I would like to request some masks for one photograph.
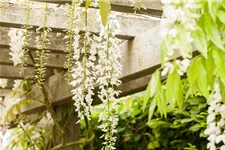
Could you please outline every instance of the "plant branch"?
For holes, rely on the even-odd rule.
[[[51,150],[58,150],[63,148],[68,147],[75,145],[80,145],[81,144],[85,145],[89,143],[94,139],[95,135],[94,134],[88,139],[82,140],[70,142],[64,145],[60,144],[50,149]]]
[[[54,111],[52,107],[51,103],[48,98],[47,92],[44,86],[45,85],[41,85],[41,90],[43,94],[44,98],[44,103],[45,105],[47,110],[48,110],[52,117],[56,126],[60,132],[62,136],[64,133],[64,132],[57,121],[55,112]],[[33,64],[34,64],[35,67],[36,62],[30,51],[28,52]]]

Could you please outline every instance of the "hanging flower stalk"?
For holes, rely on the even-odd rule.
[[[120,92],[114,89],[115,87],[120,85],[121,81],[118,79],[121,73],[122,69],[122,67],[119,61],[120,57],[121,59],[121,54],[120,50],[118,46],[119,45],[119,41],[115,36],[115,35],[118,31],[119,25],[118,27],[118,23],[114,14],[110,14],[108,17],[108,22],[106,26],[102,26],[102,29],[100,35],[101,41],[98,48],[99,48],[98,54],[99,56],[98,61],[99,65],[97,67],[97,73],[99,76],[97,80],[97,82],[100,86],[99,87],[100,90],[98,95],[101,100],[106,111],[102,112],[99,117],[99,121],[102,124],[98,127],[104,132],[105,132],[102,136],[104,139],[103,145],[104,145],[102,149],[105,150],[110,150],[115,149],[116,136],[115,138],[114,135],[117,131],[116,132],[116,127],[118,123],[118,113],[117,115],[118,110],[115,96],[118,96]]]
[[[26,62],[28,59],[27,51],[28,53],[29,49],[27,48],[28,44],[28,39],[30,35],[29,29],[32,28],[29,26],[30,10],[30,6],[28,2],[27,6],[26,17],[26,25],[24,25],[23,24],[22,29],[10,29],[8,34],[10,38],[10,44],[9,42],[11,52],[9,53],[12,57],[11,60],[13,61],[14,65],[15,66],[19,66],[19,73],[21,77],[24,73],[25,66],[27,65]]]
[[[68,29],[66,33],[65,39],[69,41],[66,41],[66,52],[68,52],[67,56],[65,57],[67,57],[67,61],[65,63],[65,67],[67,70],[66,74],[65,75],[66,79],[68,82],[68,84],[71,78],[72,70],[73,60],[74,62],[73,55],[74,49],[73,45],[74,41],[74,37],[75,21],[74,16],[75,18],[75,7],[79,6],[77,5],[76,5],[78,1],[77,0],[73,0],[71,5],[70,5],[68,9],[70,11],[66,12],[66,14],[68,17],[69,18],[66,24],[68,25]]]
[[[50,28],[46,26],[47,20],[48,5],[46,3],[44,10],[44,17],[43,26],[41,26],[37,29],[37,33],[38,33],[41,35],[36,38],[37,46],[36,46],[38,50],[36,52],[36,56],[38,56],[34,59],[36,59],[38,63],[36,65],[35,63],[36,69],[36,73],[35,78],[37,79],[37,83],[40,88],[43,83],[44,83],[44,79],[46,71],[46,66],[45,68],[46,63],[45,61],[48,57],[46,56],[48,56],[46,52],[47,52],[47,48],[46,45],[49,44],[50,44],[50,40],[48,38],[48,32],[52,31],[51,30]]]
[[[22,76],[24,73],[25,68],[23,67],[27,66],[26,62],[28,59],[28,50],[29,52],[28,45],[28,39],[31,34],[32,33],[28,30],[32,27],[29,25],[30,15],[30,1],[27,2],[26,20],[26,24],[21,27],[24,29],[24,34],[23,32],[24,39],[22,49],[22,53],[23,51],[21,58],[21,63],[19,63],[20,68],[19,71],[20,76]]]
[[[93,89],[94,91],[94,86],[96,78],[95,68],[96,54],[96,45],[89,32],[87,31],[88,25],[87,21],[88,17],[88,11],[89,10],[85,9],[83,11],[85,19],[83,30],[87,32],[84,33],[83,41],[83,45],[78,44],[80,40],[79,30],[75,28],[74,45],[74,53],[73,58],[75,61],[74,66],[75,68],[71,71],[73,72],[72,76],[73,80],[69,83],[75,88],[72,92],[74,96],[73,95],[74,104],[78,113],[78,117],[82,120],[85,116],[86,117],[90,120],[91,118],[90,113],[91,105],[93,100],[92,96],[94,95]]]

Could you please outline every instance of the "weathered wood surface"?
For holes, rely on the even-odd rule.
[[[123,82],[127,82],[149,74],[151,74],[154,69],[155,66],[160,63],[160,59],[159,47],[161,39],[159,34],[161,29],[161,26],[157,27],[155,27],[155,28],[137,36],[133,39],[120,44],[120,48],[122,53],[122,59],[120,60],[123,67],[123,71],[121,77],[120,77]],[[47,67],[54,68],[63,68],[64,66],[65,59],[66,61],[65,52],[63,55],[63,49],[65,48],[65,44],[64,41],[59,42],[59,38],[63,37],[59,37],[55,39],[52,39],[52,48],[55,50],[54,53],[50,53],[49,61],[48,59]],[[0,55],[1,53],[0,60],[0,64],[11,65],[13,61],[9,60],[10,56],[6,53],[8,52],[7,48],[0,48]],[[9,41],[9,39],[7,35],[5,30],[0,30],[1,35],[5,37],[0,42],[0,47],[7,47],[3,45],[6,45]],[[31,50],[35,50],[35,46],[32,45]],[[32,63],[28,61],[28,65],[32,65]],[[61,52],[59,53],[55,53],[56,51]],[[30,44],[34,44],[36,43],[32,43]],[[1,77],[1,72],[0,75]]]
[[[0,78],[16,79],[23,79],[28,76],[33,76],[35,73],[35,69],[34,71],[33,67],[26,67],[28,68],[24,70],[24,75],[20,76],[19,75],[19,67],[15,66],[1,65],[0,66]],[[53,73],[54,72],[50,69],[49,68],[46,72],[46,76],[45,76],[46,78],[50,77]]]
[[[131,39],[139,34],[151,29],[159,23],[157,20],[149,19],[150,18],[147,19],[143,17],[139,17],[132,15],[128,15],[122,14],[124,15],[117,15],[118,22],[119,20],[121,33],[117,35],[118,38],[127,39]],[[5,27],[13,27],[20,28],[21,26],[22,25],[26,23],[26,9],[13,5],[12,6],[0,8],[1,15],[0,20],[0,26]],[[51,8],[48,15],[47,26],[51,27],[53,31],[57,31],[62,32],[67,28],[65,24],[67,17],[64,13],[65,13],[65,9],[57,9],[57,11],[53,11],[55,10]],[[36,28],[40,26],[42,26],[43,14],[43,8],[32,8],[31,11],[30,20],[29,24]],[[96,13],[92,11],[89,12],[88,21],[88,29],[90,32],[98,34],[100,31],[100,19],[95,19],[99,17],[97,17],[97,13]]]
[[[48,55],[48,59],[44,62],[48,63],[46,65],[47,68],[62,68],[60,69],[64,68],[64,62],[66,62],[66,54],[53,53],[49,53]],[[11,56],[9,54],[10,50],[6,48],[0,48],[0,64],[3,65],[13,65],[13,61],[11,60]],[[28,67],[32,67],[33,66],[32,62],[29,58],[28,56],[28,61],[26,63]],[[34,57],[36,56],[34,51],[32,51],[33,58]]]
[[[1,89],[0,87],[0,97],[4,97],[10,94],[11,92],[11,90],[9,89]]]
[[[141,8],[140,10],[136,11],[136,13],[151,15],[153,16],[160,17],[162,13],[162,6],[163,6],[160,0],[144,0],[142,1],[143,7],[144,5],[146,9]],[[132,3],[132,1],[126,0],[110,0],[111,4],[111,9],[114,11],[129,13],[134,13],[134,7]],[[34,0],[32,1],[40,2],[44,2],[60,4],[71,3],[71,0]],[[83,5],[84,7],[84,4]]]
[[[121,78],[123,82],[132,81],[130,80],[136,79],[140,77],[148,75],[154,72],[155,68],[159,67],[160,61],[160,46],[162,38],[160,34],[160,32],[163,27],[164,26],[158,26],[151,30],[147,31],[144,33],[137,36],[133,39],[123,43],[120,46],[122,50],[122,55],[121,64],[123,64],[123,69]]]

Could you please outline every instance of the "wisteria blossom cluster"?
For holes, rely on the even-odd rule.
[[[190,64],[189,60],[192,56],[193,47],[192,46],[193,39],[191,35],[193,31],[194,32],[199,29],[198,28],[197,22],[201,15],[201,11],[203,6],[199,3],[192,1],[181,0],[177,1],[165,0],[161,0],[161,1],[164,5],[164,14],[163,12],[164,18],[161,23],[164,27],[165,28],[161,31],[162,33],[162,38],[166,37],[162,44],[161,48],[163,52],[162,59],[163,62],[166,62],[164,65],[164,69],[162,73],[162,75],[166,75],[168,73],[172,73],[175,66],[178,66],[179,74],[182,75],[186,72],[186,70]],[[172,63],[168,62],[171,59],[175,56],[177,56],[177,54],[180,54],[183,58],[184,59],[180,61],[175,63]],[[185,37],[185,40],[182,38]]]
[[[26,30],[21,29],[17,29],[11,28],[8,33],[8,35],[10,38],[10,44],[9,42],[11,52],[9,53],[11,56],[11,58],[10,58],[13,62],[14,66],[16,66],[23,62],[22,58],[24,54],[24,50],[23,48],[25,36],[24,38],[24,31]]]
[[[101,28],[100,36],[98,37],[88,32],[88,24],[87,20],[88,16],[88,10],[79,8],[78,2],[75,6],[76,10],[81,9],[80,13],[74,14],[75,22],[76,23],[72,33],[73,37],[73,58],[74,62],[72,72],[72,81],[69,83],[75,88],[72,90],[73,96],[74,104],[78,113],[78,117],[81,119],[85,117],[90,118],[90,112],[94,94],[93,90],[95,85],[99,85],[99,93],[98,95],[104,104],[104,108],[108,108],[100,116],[99,122],[102,124],[99,127],[106,133],[101,137],[105,140],[103,149],[107,150],[110,149],[114,149],[116,138],[113,136],[116,132],[116,128],[118,120],[117,113],[117,107],[115,99],[115,96],[118,96],[120,92],[114,89],[122,83],[118,79],[121,73],[122,67],[119,61],[120,57],[121,57],[120,50],[118,46],[120,41],[114,36],[119,32],[119,25],[116,19],[116,15],[111,14],[108,19],[108,24],[105,26],[102,25]],[[80,35],[80,30],[87,31],[82,35]],[[68,41],[68,45],[70,46],[70,41]],[[72,37],[66,37],[70,39]]]
[[[66,10],[65,14],[67,17],[65,24],[67,26],[68,30],[66,32],[66,36],[63,38],[67,40],[66,43],[66,52],[68,53],[66,57],[67,57],[67,59],[64,65],[67,70],[65,76],[68,81],[69,82],[71,78],[72,70],[72,66],[74,61],[73,56],[74,51],[77,49],[78,49],[80,36],[79,37],[79,32],[80,32],[78,27],[81,22],[81,17],[80,17],[82,13],[80,6],[82,2],[82,1],[79,2],[75,0],[73,0],[71,5],[66,5]],[[75,40],[76,42],[76,43],[74,42]]]
[[[122,67],[119,61],[120,57],[121,59],[121,54],[120,50],[118,46],[120,41],[114,36],[119,32],[119,24],[117,20],[116,19],[116,15],[112,13],[108,16],[108,22],[106,26],[102,26],[100,36],[101,41],[99,45],[98,46],[99,50],[98,51],[99,59],[98,57],[97,73],[99,76],[97,80],[98,85],[99,83],[99,88],[100,90],[98,95],[101,100],[103,103],[103,107],[105,108],[105,112],[101,113],[99,117],[99,122],[102,124],[98,127],[104,132],[105,132],[102,136],[102,138],[106,141],[102,143],[104,145],[102,149],[105,150],[110,150],[115,149],[116,136],[115,138],[114,136],[117,131],[116,128],[118,121],[118,109],[115,96],[119,95],[120,91],[115,90],[115,87],[119,86],[122,82],[118,79],[121,73],[122,69]]]
[[[208,125],[206,131],[205,129],[205,134],[208,135],[208,139],[209,143],[207,144],[207,148],[210,150],[215,150],[219,148],[221,149],[219,150],[225,150],[225,132],[224,128],[225,122],[225,104],[223,104],[222,97],[220,92],[220,88],[218,82],[216,82],[214,86],[214,93],[211,94],[209,106],[208,110],[207,125]]]
[[[96,43],[93,38],[93,34],[92,36],[91,33],[87,31],[88,29],[87,19],[88,17],[88,11],[90,10],[85,9],[81,9],[81,14],[80,16],[78,12],[75,16],[75,22],[77,22],[77,25],[75,26],[74,33],[74,38],[73,45],[74,51],[73,55],[74,63],[74,67],[72,70],[72,81],[69,83],[75,88],[72,90],[73,96],[74,104],[78,113],[78,117],[81,119],[85,117],[86,117],[90,120],[91,119],[90,110],[92,106],[91,106],[93,99],[94,91],[93,93],[95,82],[96,84],[96,71],[95,73],[96,68],[95,64],[96,60]],[[83,36],[79,35],[80,30],[86,31]],[[80,43],[81,39],[83,43],[81,45]]]
[[[54,121],[50,113],[48,112],[46,112],[45,116],[38,122],[37,127],[42,128],[45,130],[48,130],[52,128],[54,124]]]

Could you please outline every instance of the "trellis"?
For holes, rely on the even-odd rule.
[[[162,14],[162,5],[159,0],[155,0],[143,1],[143,2],[147,8],[138,10],[133,15],[134,7],[127,1],[120,0],[118,1],[111,1],[112,5],[112,10],[128,14],[119,14],[117,17],[120,23],[121,29],[121,33],[116,36],[122,40],[120,47],[122,54],[122,59],[120,60],[123,67],[122,74],[120,78],[123,83],[119,88],[122,92],[121,96],[125,96],[145,89],[151,77],[151,75],[160,65],[160,46],[161,38],[160,34],[161,28],[159,24],[159,19]],[[50,51],[50,55],[47,61],[47,72],[45,86],[48,92],[48,97],[52,103],[54,105],[58,106],[69,102],[72,96],[71,89],[67,84],[62,73],[58,73],[54,74],[54,72],[65,72],[63,64],[66,60],[65,43],[63,39],[65,33],[63,32],[66,28],[63,23],[66,17],[63,12],[63,10],[59,10],[55,11],[51,11],[49,15],[55,22],[48,22],[47,24],[52,30],[51,34],[52,38],[50,39],[52,44],[48,48]],[[29,57],[28,65],[23,76],[19,76],[18,72],[19,68],[14,66],[12,61],[9,58],[9,39],[8,35],[9,28],[21,28],[21,25],[25,24],[26,18],[26,9],[13,5],[6,7],[0,7],[0,12],[1,16],[0,21],[0,78],[5,78],[9,79],[9,83],[5,89],[0,89],[0,96],[4,97],[8,95],[11,91],[14,79],[23,79],[27,76],[34,75],[33,64]],[[35,15],[41,10],[37,8],[31,8],[31,16],[30,24],[36,29],[41,25],[36,21],[43,17]],[[23,113],[34,113],[44,109],[43,104],[32,104],[28,107],[23,107]],[[89,28],[91,33],[98,34],[100,30],[96,21],[95,23],[95,15],[89,18],[91,26]],[[70,2],[70,0],[48,0],[34,0],[34,1],[55,3],[61,5]],[[34,40],[30,40],[29,47],[33,56],[36,49]],[[38,91],[33,91],[32,95],[34,98],[43,97]],[[94,103],[95,104],[101,103],[96,96]],[[33,32],[31,37],[34,39],[36,33]],[[3,108],[0,113],[4,112]],[[5,102],[6,106],[9,102]]]

